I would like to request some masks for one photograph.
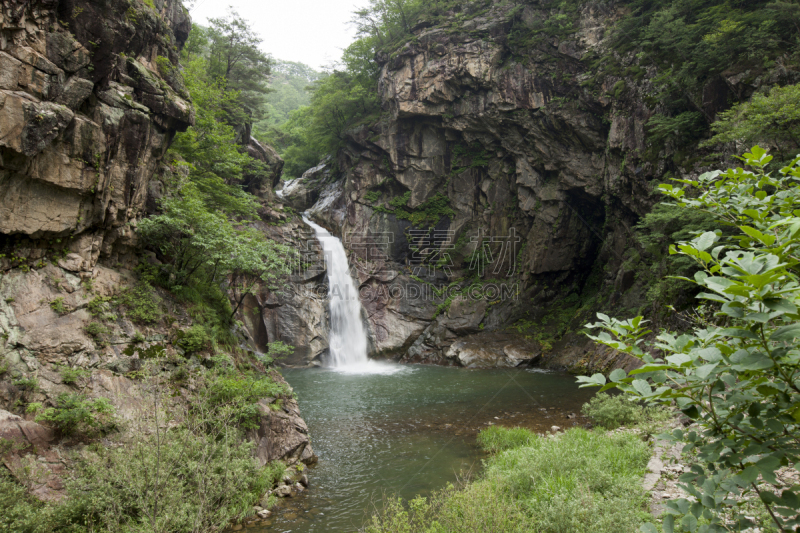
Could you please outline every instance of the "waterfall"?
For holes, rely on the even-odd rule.
[[[367,338],[361,318],[361,306],[358,289],[349,273],[348,260],[341,240],[331,235],[327,230],[312,222],[304,215],[302,220],[315,231],[315,236],[323,248],[329,285],[330,327],[329,342],[331,363],[334,368],[362,368],[368,364],[367,351]]]

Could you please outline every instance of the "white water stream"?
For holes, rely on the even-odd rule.
[[[329,289],[328,293],[330,314],[330,329],[329,338],[330,364],[335,370],[351,373],[393,373],[400,369],[396,365],[384,364],[369,360],[367,356],[367,337],[361,317],[362,306],[359,297],[358,289],[350,275],[347,256],[341,240],[333,236],[325,229],[311,221],[304,215],[302,220],[315,231],[315,235],[322,247],[326,264]]]

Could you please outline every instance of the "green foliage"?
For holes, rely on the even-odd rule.
[[[248,227],[238,229],[224,213],[210,210],[196,187],[191,183],[186,183],[179,195],[164,199],[161,203],[162,212],[143,220],[139,225],[138,230],[146,243],[157,248],[170,260],[168,264],[169,286],[174,289],[191,283],[212,284],[229,276],[236,304],[232,315],[258,282],[275,283],[279,276],[289,273],[289,262],[294,250],[266,238],[262,232]]]
[[[195,124],[185,132],[177,134],[170,150],[179,166],[182,159],[189,168],[189,179],[195,190],[195,194],[209,209],[222,215],[230,215],[254,218],[259,204],[254,197],[240,188],[244,173],[255,161],[240,150],[237,141],[238,135],[232,124],[241,124],[247,119],[239,104],[239,94],[226,88],[225,80],[208,75],[206,60],[197,57],[184,66],[184,76],[195,110]],[[179,190],[184,183],[169,184]]]
[[[277,360],[279,360],[294,353],[295,347],[288,345],[281,341],[276,341],[268,344],[268,350],[266,354],[262,354],[259,358],[265,366],[270,366]]]
[[[271,469],[260,470],[251,457],[252,442],[242,442],[232,434],[211,435],[180,428],[168,432],[137,439],[123,449],[99,449],[97,454],[80,462],[76,480],[68,485],[69,498],[60,510],[61,520],[78,522],[89,517],[96,528],[108,531],[152,532],[219,531],[228,525],[231,520],[245,516],[272,483]]]
[[[49,303],[51,309],[58,314],[62,315],[70,312],[71,310],[64,302],[64,297],[58,297]]]
[[[108,433],[116,428],[116,422],[114,418],[114,408],[106,398],[89,399],[85,395],[77,393],[62,393],[56,398],[55,407],[45,409],[37,415],[36,421],[48,423],[66,435],[91,435]]]
[[[582,413],[589,418],[597,425],[609,429],[615,429],[621,426],[631,427],[654,422],[665,422],[670,416],[669,411],[657,406],[645,406],[624,395],[609,395],[605,393],[600,393],[594,397],[582,407]]]
[[[652,403],[674,404],[699,425],[698,431],[676,430],[666,438],[685,443],[684,451],[695,451],[696,459],[691,471],[681,476],[682,488],[697,499],[697,504],[681,498],[670,502],[663,523],[664,531],[696,531],[699,518],[709,520],[703,531],[726,531],[730,523],[741,529],[755,526],[752,519],[735,503],[741,499],[759,498],[777,528],[786,532],[800,525],[800,498],[796,487],[778,487],[774,471],[800,460],[795,436],[800,422],[800,354],[795,339],[800,337],[800,292],[797,251],[800,241],[800,158],[780,170],[777,176],[765,171],[772,157],[756,146],[742,158],[751,171],[740,168],[703,174],[695,180],[674,180],[698,189],[699,195],[689,195],[684,188],[663,184],[660,189],[682,209],[708,211],[718,222],[738,228],[733,236],[710,230],[670,247],[670,253],[689,256],[699,268],[692,280],[704,291],[697,296],[714,307],[714,317],[698,323],[685,334],[663,331],[651,346],[654,356],[641,348],[648,331],[641,316],[623,321],[599,314],[600,322],[587,326],[602,331],[591,339],[642,359],[646,365],[628,374],[620,369],[611,373],[608,381],[602,374],[578,378],[585,386],[600,385],[605,389],[615,387]]]
[[[29,494],[25,487],[18,483],[4,467],[0,471],[0,531],[5,531],[19,533],[45,533],[47,530],[42,523],[42,512],[43,504],[34,497]]]
[[[266,83],[271,71],[271,60],[260,48],[262,40],[252,29],[247,21],[243,19],[237,12],[230,8],[227,17],[209,19],[209,26],[204,32],[208,43],[207,56],[207,72],[210,80],[221,80],[227,92],[235,96],[238,105],[246,116],[248,122],[261,118],[264,108],[265,96],[269,91]]]
[[[648,132],[648,141],[652,144],[658,146],[669,140],[677,142],[679,144],[688,144],[697,140],[707,129],[707,125],[702,114],[697,112],[687,111],[679,114],[673,117],[657,114],[653,115],[647,122]]]
[[[776,145],[783,155],[790,155],[800,150],[800,84],[784,87],[773,87],[766,93],[757,93],[748,101],[735,105],[731,109],[720,114],[717,121],[712,126],[715,136],[702,144],[709,145],[732,142],[745,143],[764,143]]]
[[[507,450],[524,446],[531,444],[536,437],[531,431],[523,428],[507,428],[500,426],[492,426],[479,432],[477,440],[480,447],[484,450],[491,453],[496,453]]]
[[[38,378],[34,377],[22,377],[13,380],[12,383],[15,386],[24,390],[31,391],[35,391],[39,390]]]
[[[62,379],[62,383],[69,385],[77,383],[78,380],[89,376],[91,373],[90,371],[82,368],[74,368],[63,366],[58,369]]]
[[[111,330],[106,326],[96,321],[92,321],[84,328],[87,334],[93,338],[98,344],[102,346],[106,344],[107,342],[106,338],[111,334]]]
[[[377,211],[392,213],[399,219],[410,221],[413,226],[418,227],[434,227],[443,217],[454,218],[456,213],[450,205],[450,201],[447,195],[442,193],[437,193],[427,200],[415,208],[408,208],[407,204],[411,197],[411,192],[409,191],[402,195],[393,198],[388,202],[392,209],[387,208],[380,206],[376,206]]]
[[[647,302],[669,305],[679,309],[688,304],[688,299],[698,292],[693,284],[682,279],[691,275],[695,270],[694,262],[687,257],[667,254],[667,248],[670,243],[688,239],[708,228],[722,228],[710,214],[700,211],[683,209],[673,205],[658,204],[634,226],[636,237],[643,250],[646,260],[630,266],[639,269],[649,287],[647,294]]]
[[[161,299],[157,296],[148,276],[141,276],[133,288],[128,288],[124,290],[115,298],[127,311],[126,316],[136,322],[147,324],[153,324],[159,321],[162,317],[161,304]]]
[[[492,437],[478,437],[486,442],[500,443],[509,447],[488,460],[482,477],[459,490],[452,486],[427,498],[417,497],[405,506],[398,500],[389,501],[383,512],[373,517],[366,529],[368,533],[445,532],[459,533],[464,532],[613,533],[633,531],[641,524],[645,515],[642,510],[646,497],[641,487],[641,479],[650,456],[649,448],[634,435],[590,432],[575,428],[555,438],[540,437],[526,430],[507,430],[491,428]]]
[[[266,398],[276,398],[291,395],[287,387],[272,380],[269,376],[248,374],[240,374],[233,372],[221,372],[210,377],[206,386],[207,394],[207,403],[209,408],[232,413],[232,418],[244,428],[257,427],[257,421],[260,415],[258,402]]]
[[[99,296],[92,299],[87,305],[87,309],[93,317],[102,317],[104,318],[110,315],[109,310],[109,304],[113,298],[109,297],[105,297]]]
[[[311,104],[311,99],[307,87],[323,77],[323,74],[302,63],[287,61],[275,60],[272,66],[272,74],[269,87],[271,91],[266,98],[266,106],[267,118],[255,125],[259,130],[268,135],[267,128],[281,125],[288,120],[291,112],[299,108]]]
[[[177,340],[176,344],[184,350],[187,356],[202,350],[208,346],[211,340],[211,337],[203,326],[198,324],[195,324],[186,330],[178,332]]]
[[[315,166],[323,156],[336,150],[343,145],[347,132],[362,124],[375,120],[379,116],[380,108],[374,80],[349,71],[336,71],[312,84],[311,105],[296,110],[291,113],[289,119],[282,127],[286,147],[282,154],[286,162],[284,171],[288,177],[296,177],[309,168]]]

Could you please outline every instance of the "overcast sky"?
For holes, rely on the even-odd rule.
[[[226,16],[228,6],[232,6],[241,16],[249,21],[252,28],[263,37],[262,49],[277,59],[302,62],[316,69],[340,59],[342,50],[355,39],[354,30],[348,23],[356,6],[365,5],[368,0],[197,0],[186,3],[190,10],[193,21],[205,25],[209,18]]]

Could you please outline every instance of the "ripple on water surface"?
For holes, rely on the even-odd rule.
[[[371,361],[352,369],[287,369],[282,372],[297,394],[302,414],[307,423],[319,464],[309,470],[310,489],[298,497],[283,500],[268,524],[247,531],[258,532],[327,533],[352,532],[361,527],[384,495],[398,494],[406,498],[428,494],[454,481],[460,472],[477,471],[483,456],[474,443],[477,432],[491,424],[528,427],[542,432],[554,425],[565,427],[581,423],[580,406],[591,397],[593,391],[578,388],[572,376],[551,372],[535,372],[513,369],[473,370],[417,365],[401,365]]]

